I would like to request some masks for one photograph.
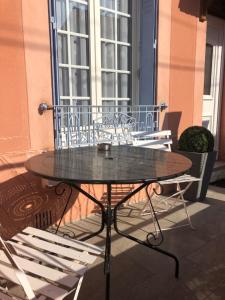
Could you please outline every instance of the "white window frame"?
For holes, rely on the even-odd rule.
[[[61,67],[67,67],[69,70],[69,96],[59,96],[59,104],[63,100],[70,100],[70,104],[72,104],[74,100],[88,100],[92,106],[99,105],[101,106],[104,100],[115,100],[117,105],[117,100],[129,100],[132,105],[139,105],[139,56],[140,34],[140,1],[134,0],[128,0],[132,2],[132,31],[131,44],[123,42],[118,42],[114,40],[106,39],[101,38],[101,33],[100,12],[101,8],[100,4],[100,0],[89,0],[88,2],[80,0],[70,0],[78,3],[88,5],[88,34],[76,33],[70,31],[69,10],[69,0],[66,0],[67,12],[67,30],[57,29],[57,34],[67,34],[68,60],[68,64],[58,63],[58,69]],[[118,44],[127,46],[131,46],[132,52],[130,70],[117,70],[117,47],[115,47],[115,69],[110,70],[101,68],[101,41],[104,41],[112,43],[116,45]],[[116,79],[116,93],[114,98],[102,98],[102,71],[108,71],[125,74],[131,74],[130,84],[131,92],[130,98],[118,98],[118,83]],[[72,65],[71,60],[71,51],[70,36],[76,36],[86,38],[89,40],[89,66]],[[89,70],[89,84],[90,96],[88,97],[72,96],[72,75],[71,68],[77,68]],[[112,12],[126,17],[130,17],[130,15],[122,12],[115,12],[115,10],[109,9],[104,7],[104,11]],[[117,0],[115,0],[116,4]]]

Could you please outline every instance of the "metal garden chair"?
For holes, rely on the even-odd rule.
[[[163,208],[156,208],[157,213],[168,211],[175,207],[176,203],[179,202],[183,205],[187,220],[187,223],[183,225],[178,225],[174,227],[181,227],[189,225],[193,229],[195,228],[192,224],[190,216],[187,209],[185,198],[185,192],[189,189],[193,182],[201,180],[188,174],[184,174],[175,178],[161,181],[157,183],[161,191],[157,193],[157,186],[152,188],[151,193],[147,199],[143,208],[141,212],[142,215],[151,214],[154,222],[154,213],[153,215],[149,197],[151,198],[154,197],[159,206],[163,204]],[[151,133],[145,132],[133,133],[134,142],[133,140],[133,146],[145,147],[155,149],[166,151],[171,151],[172,140],[171,137],[171,131],[169,130],[160,131]],[[164,197],[161,195],[162,193],[163,186],[172,184],[176,186],[176,192],[169,196]],[[164,228],[165,230],[170,228]]]
[[[77,299],[84,276],[87,270],[88,265],[92,264],[96,260],[96,256],[102,254],[102,249],[96,246],[76,240],[61,237],[57,235],[36,228],[28,227],[5,242],[0,235],[0,280],[6,282],[0,286],[0,300],[16,299],[43,300],[52,299],[57,300],[64,299],[67,295],[75,293],[73,299]]]

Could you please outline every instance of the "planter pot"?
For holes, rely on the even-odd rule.
[[[191,160],[192,162],[192,167],[187,173],[195,177],[201,178],[199,182],[194,182],[185,194],[184,197],[186,200],[193,201],[202,201],[205,199],[213,168],[216,159],[217,153],[217,151],[216,151],[205,153],[188,152],[184,151],[175,151],[185,156]]]

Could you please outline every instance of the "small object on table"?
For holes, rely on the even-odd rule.
[[[97,149],[100,151],[110,151],[111,150],[111,146],[113,146],[109,143],[99,143],[101,144],[97,144]]]

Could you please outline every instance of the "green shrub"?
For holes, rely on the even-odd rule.
[[[198,126],[193,126],[188,128],[182,133],[178,142],[179,148],[179,150],[184,151],[192,152],[196,152],[200,153],[209,152],[213,151],[214,147],[214,138],[212,134],[209,130],[204,127]]]

